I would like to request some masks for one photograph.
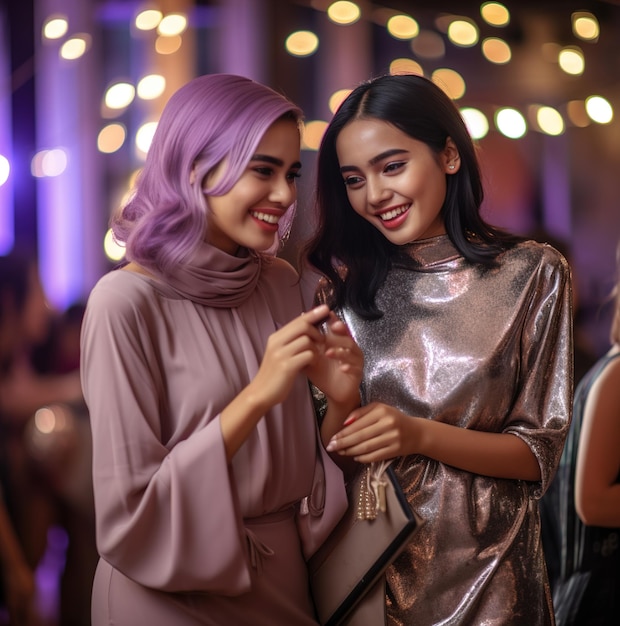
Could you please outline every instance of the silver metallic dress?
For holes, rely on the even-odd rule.
[[[476,430],[514,434],[528,444],[540,465],[542,479],[538,484],[472,474],[417,454],[397,459],[394,466],[420,526],[407,549],[387,572],[388,624],[408,626],[468,625],[477,626],[505,625],[540,626],[554,623],[541,542],[538,502],[554,475],[570,423],[572,390],[572,351],[570,273],[564,258],[552,247],[528,241],[500,255],[498,268],[485,270],[464,260],[445,235],[406,245],[407,263],[393,267],[377,296],[377,304],[384,314],[380,320],[368,321],[347,310],[341,313],[366,356],[362,391],[364,402],[379,401],[396,407],[405,413]]]

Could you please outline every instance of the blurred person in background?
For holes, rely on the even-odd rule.
[[[34,572],[44,556],[48,541],[48,531],[57,520],[57,497],[50,484],[45,471],[32,456],[29,444],[29,427],[37,410],[52,403],[65,403],[72,406],[83,403],[78,368],[58,373],[37,365],[37,354],[53,334],[55,313],[47,302],[39,276],[36,258],[26,252],[17,250],[0,258],[0,318],[2,329],[0,372],[0,466],[6,510],[28,570]]]
[[[617,251],[617,281],[613,292],[614,312],[610,332],[610,349],[592,367],[578,385],[575,394],[573,420],[562,461],[565,470],[557,475],[560,485],[562,548],[561,571],[554,595],[557,626],[611,626],[619,623],[620,614],[620,244]]]
[[[0,617],[0,624],[29,624],[35,592],[34,572],[28,563],[5,504],[3,490],[0,485],[0,562],[2,586],[0,588],[0,607],[3,611]],[[0,258],[0,388],[6,371],[9,366],[14,347],[15,308],[13,304],[14,297],[10,274],[4,272],[6,260]],[[0,459],[4,471],[4,455]],[[5,476],[3,471],[3,485]]]
[[[561,575],[562,562],[566,557],[566,548],[562,546],[563,538],[563,527],[567,514],[564,507],[568,506],[574,511],[572,488],[570,496],[565,493],[561,495],[561,491],[566,489],[565,475],[570,465],[567,461],[567,457],[571,452],[566,452],[567,444],[554,479],[540,501],[541,525],[542,540],[552,594]],[[575,270],[570,247],[567,242],[552,235],[544,229],[537,229],[530,234],[530,238],[553,246],[565,257],[571,269],[572,280],[573,320],[574,389],[597,360],[597,355],[583,328],[584,310],[579,296],[578,281],[575,275]],[[568,432],[580,427],[579,420],[573,420]],[[566,442],[573,441],[574,435],[569,434]],[[574,465],[572,470],[574,478]]]

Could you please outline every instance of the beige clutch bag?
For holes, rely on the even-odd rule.
[[[371,589],[375,590],[386,569],[396,558],[409,541],[416,527],[415,517],[404,495],[392,468],[385,464],[366,464],[347,487],[349,503],[347,512],[325,542],[311,558],[308,563],[311,588],[320,624],[324,626],[334,626],[354,623],[353,615]],[[385,593],[372,593],[379,600],[379,609],[384,620]]]

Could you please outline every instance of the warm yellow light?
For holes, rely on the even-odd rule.
[[[75,60],[83,56],[90,44],[90,36],[86,34],[80,34],[66,41],[60,48],[59,55],[66,60]]]
[[[139,12],[135,19],[135,25],[137,29],[145,31],[156,29],[162,19],[163,15],[161,11],[154,9],[150,9]]]
[[[174,14],[170,14],[162,18],[157,28],[158,34],[168,37],[179,35],[187,29],[187,17],[183,14],[178,13]]]
[[[465,82],[462,76],[457,72],[448,68],[439,68],[432,73],[432,81],[437,85],[451,98],[455,100],[461,98],[465,94],[466,88]]]
[[[414,74],[423,76],[424,72],[420,64],[412,59],[404,58],[399,58],[393,60],[390,64],[389,73],[393,75],[400,74]]]
[[[394,38],[401,39],[411,39],[417,36],[420,30],[417,21],[409,15],[400,14],[394,16],[389,19],[386,26],[388,31]]]
[[[328,103],[329,108],[332,113],[335,113],[342,103],[351,92],[351,89],[340,89],[333,93],[330,97]]]
[[[585,106],[588,116],[595,122],[602,124],[607,124],[611,122],[613,118],[613,109],[610,103],[603,96],[593,95],[585,99]]]
[[[136,133],[135,144],[139,154],[146,155],[149,149],[155,132],[157,127],[157,122],[147,122],[140,127]]]
[[[328,18],[333,22],[339,24],[352,24],[358,21],[361,15],[361,11],[359,7],[356,3],[342,0],[335,2],[328,7],[327,12]]]
[[[578,47],[566,47],[560,51],[558,58],[558,63],[562,70],[568,74],[575,75],[580,75],[584,72],[585,66],[585,61],[583,53]]]
[[[536,122],[543,133],[553,136],[561,135],[564,131],[565,128],[564,121],[558,110],[548,106],[542,106],[537,108],[536,117]]]
[[[315,120],[304,123],[304,127],[302,143],[302,148],[310,150],[318,150],[324,133],[327,127],[327,121]]]
[[[587,41],[594,41],[598,39],[600,32],[600,27],[597,18],[592,13],[583,11],[573,13],[571,17],[572,23],[572,29],[575,36]]]
[[[510,21],[510,14],[508,10],[504,5],[497,2],[484,2],[481,6],[480,11],[482,18],[490,25],[499,27],[508,25]]]
[[[182,44],[182,38],[179,34],[175,36],[161,36],[157,37],[155,44],[155,49],[158,54],[167,55],[173,54],[179,50]]]
[[[129,83],[123,82],[119,82],[109,87],[105,93],[104,100],[106,106],[111,109],[121,109],[127,107],[133,100],[135,96],[135,87]]]
[[[515,109],[508,107],[497,110],[495,117],[495,123],[497,128],[504,136],[515,139],[522,137],[527,133],[527,124],[525,119],[521,113]]]
[[[478,41],[479,37],[478,28],[474,22],[464,18],[460,18],[451,22],[448,28],[448,38],[456,45],[462,47],[470,47],[475,45]]]
[[[499,38],[486,38],[482,43],[482,51],[484,56],[491,62],[497,64],[507,64],[511,59],[511,50],[509,45],[503,40]]]
[[[119,150],[124,143],[126,136],[126,130],[124,125],[119,123],[113,123],[104,127],[100,132],[98,136],[97,143],[98,150],[103,153],[110,154]]]
[[[48,18],[48,20],[44,23],[42,31],[43,38],[52,40],[61,38],[68,32],[68,21],[66,17],[61,15],[56,15]]]
[[[286,50],[293,56],[302,57],[309,56],[315,53],[318,48],[319,40],[316,34],[310,31],[296,31],[289,35],[286,40],[285,45]]]
[[[165,77],[159,74],[152,74],[143,77],[137,84],[137,94],[139,98],[146,100],[150,100],[158,98],[164,92],[166,85]]]
[[[122,260],[125,255],[125,247],[117,242],[114,238],[113,233],[111,229],[106,232],[103,245],[106,256],[111,260],[115,262]]]
[[[466,107],[459,110],[472,139],[477,140],[481,139],[487,135],[489,130],[489,123],[487,117],[480,110],[470,107]]]

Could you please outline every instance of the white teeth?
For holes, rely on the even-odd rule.
[[[405,212],[408,208],[408,206],[402,206],[386,212],[379,215],[380,219],[386,221],[393,219],[399,215]]]
[[[252,212],[253,217],[262,221],[272,224],[278,224],[280,218],[276,215],[259,212]]]

